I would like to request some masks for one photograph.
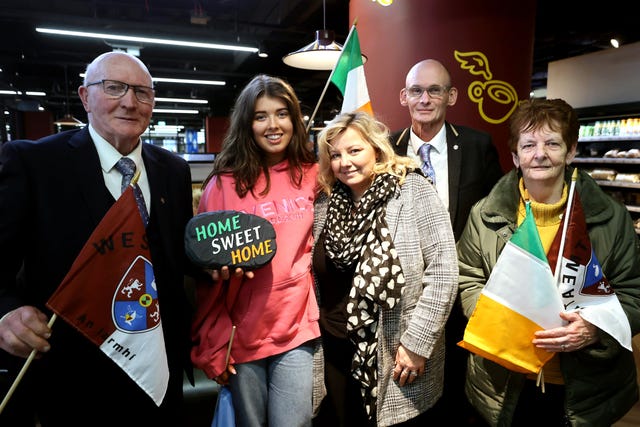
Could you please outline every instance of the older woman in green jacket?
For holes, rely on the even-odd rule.
[[[639,398],[633,354],[608,334],[582,318],[579,312],[563,312],[558,315],[565,321],[566,326],[536,333],[532,344],[555,354],[544,366],[546,386],[544,394],[531,375],[514,372],[475,354],[469,356],[466,389],[467,397],[491,426],[545,425],[558,426],[609,426],[624,415]],[[474,206],[457,247],[459,262],[459,289],[465,316],[470,317],[503,248],[524,217],[524,202],[529,201],[543,246],[548,252],[560,226],[566,207],[569,182],[573,169],[570,165],[576,153],[579,127],[575,111],[563,99],[523,101],[510,119],[510,147],[515,168],[499,181],[489,195]],[[640,245],[629,214],[625,207],[603,192],[588,174],[579,171],[575,188],[582,202],[589,237],[604,274],[615,293],[629,322],[632,335],[640,332]]]

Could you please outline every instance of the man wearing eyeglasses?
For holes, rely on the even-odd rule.
[[[407,73],[405,85],[400,91],[400,104],[408,108],[412,126],[392,134],[392,142],[396,153],[414,158],[423,166],[423,170],[432,173],[438,195],[449,211],[455,239],[459,238],[465,225],[472,205],[487,194],[503,174],[496,149],[489,134],[469,127],[452,124],[446,121],[447,109],[455,105],[459,92],[452,84],[449,72],[441,62],[433,59],[426,59],[415,64]],[[473,409],[468,403],[464,394],[464,385],[466,365],[466,351],[456,345],[462,338],[466,320],[462,313],[458,297],[445,327],[446,335],[446,358],[443,396],[436,405],[435,411],[443,414],[443,425],[473,425]],[[430,168],[424,164],[423,146],[428,148]]]
[[[183,425],[181,414],[183,402],[182,389],[184,369],[189,369],[189,311],[183,284],[187,266],[183,243],[185,225],[193,215],[190,168],[183,159],[162,148],[143,143],[140,138],[149,125],[154,104],[154,91],[149,70],[138,58],[122,52],[109,52],[96,57],[87,68],[85,80],[78,92],[88,116],[89,125],[82,129],[63,132],[35,141],[16,141],[5,143],[0,154],[0,366],[9,370],[0,376],[0,398],[4,397],[6,389],[33,349],[38,354],[0,417],[0,425],[38,426]],[[109,209],[121,195],[124,175],[116,167],[122,158],[130,159],[140,173],[138,182],[148,217],[145,242],[150,250],[159,305],[169,372],[169,386],[160,406],[99,348],[61,318],[49,329],[47,323],[52,314],[44,305],[60,284],[91,234]],[[94,293],[107,271],[96,273],[95,280],[84,284],[83,293]],[[143,358],[150,367],[160,360],[160,354],[129,354],[133,358]],[[113,245],[128,244],[133,240],[124,234],[114,236]]]

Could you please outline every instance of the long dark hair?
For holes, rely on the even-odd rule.
[[[225,174],[231,174],[235,180],[235,190],[239,197],[243,197],[249,192],[253,193],[255,185],[261,173],[265,174],[266,186],[260,195],[268,194],[270,187],[270,180],[266,158],[254,139],[252,127],[257,99],[264,96],[278,98],[284,101],[287,106],[293,126],[293,132],[292,139],[286,149],[286,158],[289,163],[289,173],[292,184],[299,188],[303,177],[303,165],[315,163],[315,154],[307,147],[307,136],[298,99],[292,87],[282,79],[261,74],[255,76],[244,88],[237,98],[230,116],[230,124],[229,129],[224,139],[221,151],[215,158],[212,171],[204,182],[203,189],[214,176]]]

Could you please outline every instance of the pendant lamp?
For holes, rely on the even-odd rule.
[[[288,65],[297,68],[312,70],[332,70],[341,54],[342,46],[334,41],[335,36],[334,32],[330,30],[326,30],[326,21],[325,0],[323,0],[323,20],[324,26],[323,30],[316,31],[316,37],[315,41],[294,52],[290,53],[283,57],[283,62]]]
[[[74,117],[69,113],[66,113],[63,117],[55,121],[54,124],[58,126],[76,126],[81,127],[85,125],[86,124],[79,120]]]
[[[67,68],[66,64],[64,69],[65,75],[65,92],[66,100],[65,104],[66,112],[62,118],[55,120],[54,124],[60,127],[73,127],[71,126],[80,127],[85,126],[85,123],[77,119],[70,113],[69,93]]]

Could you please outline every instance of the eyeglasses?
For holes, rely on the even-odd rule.
[[[437,85],[433,85],[426,88],[419,86],[412,86],[406,89],[407,95],[411,98],[421,98],[426,91],[429,97],[435,99],[439,99],[443,97],[445,93],[449,91],[450,87]]]
[[[115,98],[120,98],[124,96],[131,87],[137,100],[141,102],[150,104],[154,103],[155,91],[153,88],[145,86],[132,85],[115,80],[104,79],[96,82],[89,83],[85,86],[88,87],[101,84],[105,94]]]

